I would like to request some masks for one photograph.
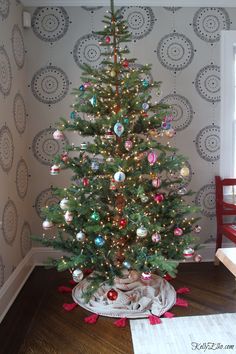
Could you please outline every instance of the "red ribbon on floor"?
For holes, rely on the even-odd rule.
[[[176,301],[175,305],[177,306],[184,307],[188,307],[188,302],[186,300],[179,298],[177,298]]]
[[[94,314],[90,316],[89,316],[85,318],[84,317],[84,322],[88,323],[89,324],[95,324],[97,321],[99,317],[99,316],[98,314]]]
[[[120,327],[126,327],[127,323],[127,318],[125,317],[123,318],[121,318],[115,321],[114,324],[115,326]]]
[[[58,288],[58,292],[61,293],[71,293],[72,291],[72,289],[68,287],[64,286],[59,286]]]
[[[182,287],[184,288],[180,288],[175,292],[178,294],[186,294],[190,292],[190,289],[186,287]]]
[[[161,323],[161,319],[157,316],[153,315],[150,315],[148,316],[149,322],[152,326],[153,325],[160,324]]]
[[[78,306],[76,303],[64,303],[63,306],[64,309],[69,312],[71,311]]]
[[[172,318],[176,315],[170,312],[166,312],[166,314],[165,312],[163,316],[166,318]]]

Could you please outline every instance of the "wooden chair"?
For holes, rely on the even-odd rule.
[[[216,202],[216,213],[217,227],[216,246],[216,250],[222,246],[222,237],[223,235],[229,239],[236,244],[236,223],[228,223],[224,221],[224,216],[236,216],[236,197],[234,191],[234,186],[236,186],[236,179],[232,178],[221,179],[219,176],[215,176],[215,180]],[[231,185],[232,191],[232,197],[230,201],[224,201],[224,187],[230,187]]]

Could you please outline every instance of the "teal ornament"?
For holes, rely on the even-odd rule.
[[[124,261],[123,264],[124,267],[128,269],[132,268],[131,267],[131,266],[130,262],[126,261]]]
[[[97,102],[96,96],[95,95],[89,100],[93,107],[95,107]]]
[[[84,85],[81,85],[79,88],[80,91],[85,91],[85,89]]]
[[[124,123],[127,124],[129,124],[129,118],[127,117],[124,118]]]
[[[70,114],[70,118],[73,119],[75,119],[77,117],[77,113],[74,111],[73,110]]]
[[[94,221],[99,221],[100,220],[100,216],[99,213],[94,211],[91,216],[91,219]]]
[[[117,122],[114,127],[114,131],[117,136],[120,137],[124,131],[124,126],[119,122]]]
[[[147,88],[149,85],[149,84],[148,80],[144,79],[143,81],[142,79],[142,83],[143,87]]]
[[[143,103],[142,106],[143,110],[147,111],[149,108],[149,104],[147,103]]]
[[[94,242],[96,246],[101,247],[105,244],[105,242],[104,238],[100,235],[99,235],[95,238]]]

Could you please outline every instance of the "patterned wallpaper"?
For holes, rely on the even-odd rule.
[[[0,288],[29,250],[31,246],[30,233],[31,235],[29,199],[28,195],[29,175],[30,171],[28,157],[28,114],[26,105],[27,97],[26,72],[26,52],[25,48],[23,30],[21,22],[22,8],[18,1],[0,0],[0,177],[1,181],[0,194],[0,219],[1,223],[0,230]]]

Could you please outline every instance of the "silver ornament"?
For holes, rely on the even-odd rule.
[[[79,231],[76,235],[76,240],[80,242],[84,241],[85,237],[85,233],[81,231]]]
[[[72,273],[72,277],[74,281],[78,283],[79,282],[83,279],[83,272],[79,269],[75,269]]]

